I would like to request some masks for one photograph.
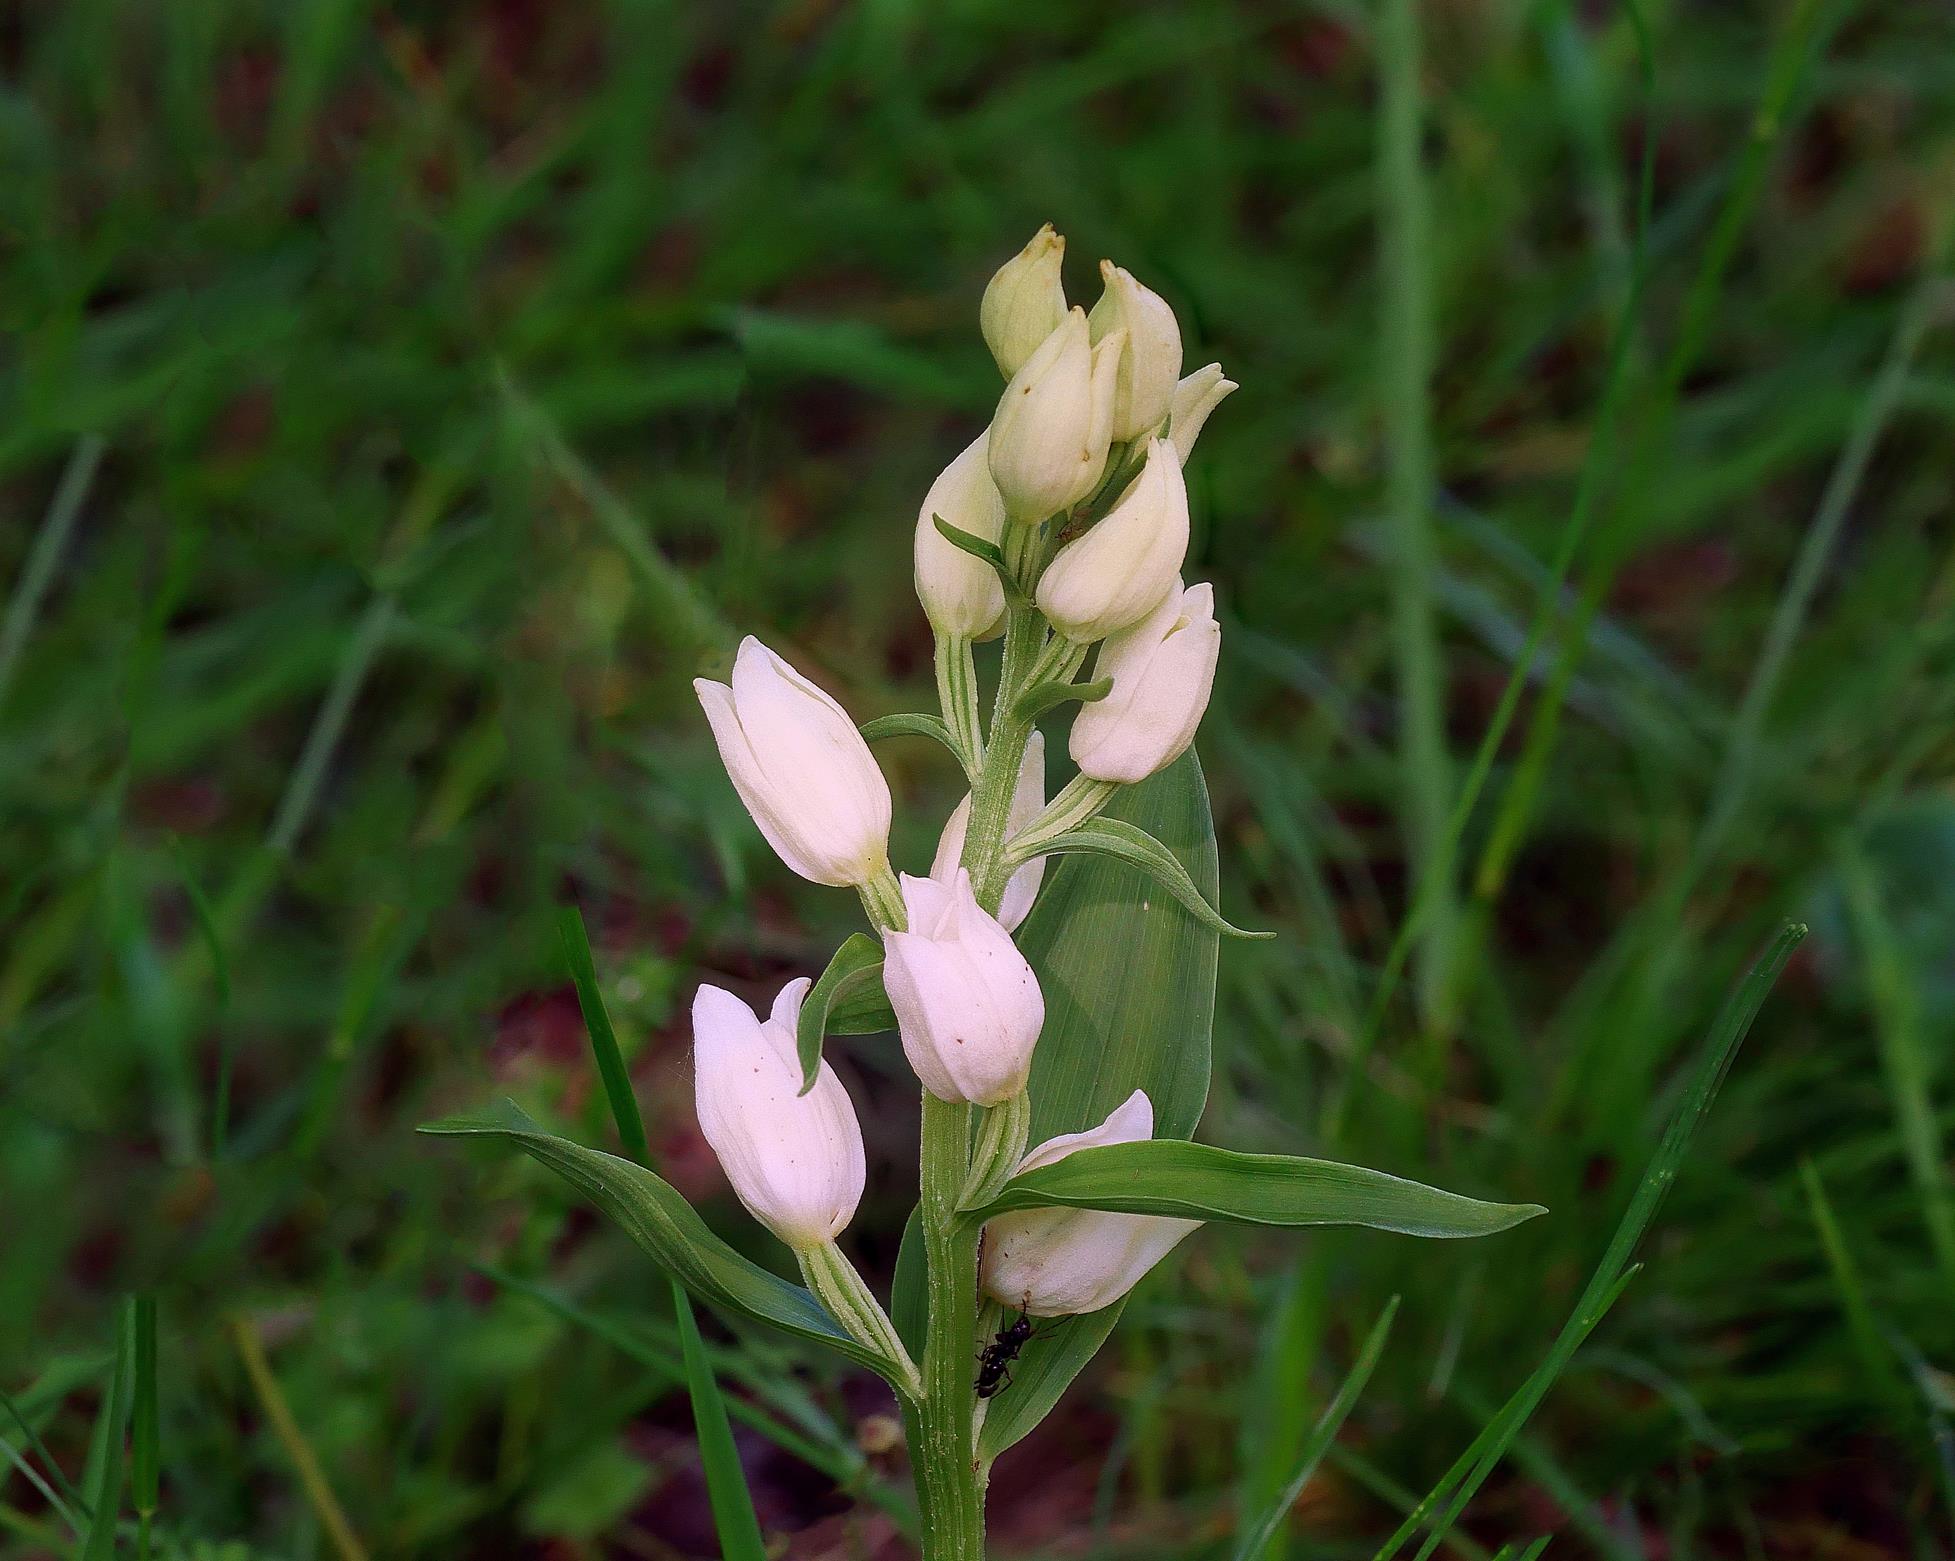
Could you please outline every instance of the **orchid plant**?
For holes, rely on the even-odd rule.
[[[1206,1095],[1217,939],[1242,934],[1219,915],[1206,793],[1190,747],[1209,699],[1221,642],[1211,585],[1184,581],[1191,528],[1183,469],[1210,414],[1236,387],[1214,363],[1183,377],[1180,326],[1166,300],[1108,261],[1092,312],[1068,305],[1061,275],[1065,241],[1048,225],[992,277],[979,310],[983,335],[1006,382],[992,421],[930,485],[914,529],[915,586],[933,631],[939,713],[884,717],[859,728],[834,698],[753,637],[741,643],[728,680],[694,684],[730,779],[756,826],[789,869],[816,883],[856,890],[873,932],[848,937],[819,978],[788,981],[763,1019],[731,992],[701,984],[692,1008],[697,1120],[741,1203],[793,1252],[802,1285],[737,1255],[652,1169],[548,1134],[515,1111],[437,1124],[433,1131],[503,1136],[570,1179],[703,1302],[832,1348],[887,1380],[902,1410],[918,1494],[923,1554],[934,1561],[982,1557],[984,1500],[994,1460],[1042,1419],[1108,1335],[1129,1292],[1168,1252],[1208,1221],[1278,1226],[1359,1225],[1425,1237],[1486,1236],[1542,1212],[1535,1206],[1483,1202],[1370,1170],[1289,1156],[1238,1153],[1191,1142]],[[823,1053],[828,1038],[894,1029],[922,1090],[919,1196],[886,1306],[839,1245],[865,1188],[864,1141],[847,1088]],[[926,734],[947,749],[970,788],[945,824],[927,876],[898,873],[888,857],[892,798],[870,742]],[[1070,709],[1071,778],[1048,797],[1046,742],[1038,723]],[[986,715],[977,646],[1002,639]]]

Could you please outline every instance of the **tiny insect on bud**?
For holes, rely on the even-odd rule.
[[[1044,1016],[1044,1003],[1035,974],[1002,926],[978,905],[968,872],[960,867],[948,883],[903,874],[901,886],[909,930],[885,933],[884,981],[906,1056],[927,1091],[943,1100],[985,1105],[1000,1104],[1023,1090]]]
[[[695,1101],[700,1126],[740,1200],[755,1217],[798,1252],[834,1239],[852,1218],[865,1186],[865,1155],[858,1120],[849,1095],[826,1060],[811,1091],[801,1094],[802,1074],[796,1051],[796,1022],[811,981],[800,977],[783,987],[764,1023],[736,996],[712,985],[701,985],[693,1002]]]
[[[857,728],[839,704],[751,635],[740,644],[730,685],[699,678],[694,683],[728,774],[757,827],[788,867],[810,881],[835,886],[859,886],[885,870],[892,806],[888,785]]]
[[[1060,633],[1081,644],[1101,639],[1145,618],[1173,589],[1189,544],[1189,516],[1185,483],[1174,447],[1158,437],[1149,443],[1143,468],[1105,517],[1083,535],[1063,546],[1042,575],[1036,592],[1038,606]]]
[[[980,306],[980,329],[1002,374],[1010,379],[1065,317],[1067,309],[1061,272],[1066,240],[1048,223],[1014,256],[997,270],[985,289]]]
[[[1202,1222],[1168,1217],[1057,1207],[1021,1211],[995,1217],[984,1226],[980,1280],[984,1291],[1001,1302],[1037,1317],[1096,1312],[1125,1296],[1143,1276]],[[1080,1149],[1150,1140],[1154,1111],[1147,1095],[1138,1089],[1097,1128],[1057,1137],[1034,1148],[1019,1161],[1015,1175],[1053,1164]]]

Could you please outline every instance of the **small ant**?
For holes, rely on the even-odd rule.
[[[1038,1331],[1025,1308],[1021,1307],[1019,1316],[997,1332],[994,1338],[984,1346],[979,1355],[979,1368],[974,1386],[977,1397],[982,1400],[991,1398],[1012,1382],[1010,1366],[1025,1345]]]

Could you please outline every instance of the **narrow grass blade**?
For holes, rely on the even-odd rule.
[[[4,701],[20,655],[34,627],[43,600],[81,512],[103,454],[104,442],[96,435],[81,439],[67,464],[10,599],[4,621],[0,621],[0,702]]]
[[[1955,1297],[1955,1192],[1947,1172],[1939,1122],[1929,1089],[1933,1071],[1929,1031],[1920,1007],[1923,985],[1912,972],[1866,856],[1850,846],[1838,853],[1845,904],[1863,957],[1884,1074],[1904,1154],[1920,1202],[1922,1218],[1948,1293]]]
[[[621,1141],[628,1155],[643,1165],[649,1162],[648,1142],[632,1085],[602,999],[586,929],[579,907],[561,907],[558,916],[559,936],[605,1092]]]
[[[160,1500],[160,1426],[157,1372],[157,1304],[153,1295],[137,1296],[133,1310],[134,1387],[131,1434],[131,1495],[138,1519],[137,1549],[139,1561],[147,1561],[151,1548],[151,1528]]]
[[[672,1281],[672,1296],[695,1423],[695,1429],[715,1527],[725,1561],[766,1561],[766,1551],[724,1404],[683,1287]]]
[[[1586,1288],[1546,1357],[1375,1556],[1374,1561],[1388,1561],[1442,1501],[1447,1503],[1417,1555],[1424,1561],[1447,1533],[1591,1331],[1612,1306],[1633,1273],[1629,1259],[1663,1201],[1737,1051],[1787,960],[1808,929],[1789,923],[1758,958],[1714,1024],[1685,1094]]]
[[[266,1356],[254,1325],[246,1316],[236,1316],[229,1323],[234,1346],[274,1434],[292,1464],[308,1501],[338,1561],[367,1561],[368,1554],[340,1504],[311,1445],[287,1401]]]
[[[1295,1467],[1283,1490],[1235,1554],[1235,1561],[1258,1561],[1311,1478],[1363,1390],[1379,1359],[1399,1305],[1399,1298],[1394,1295],[1374,1325],[1349,1373],[1317,1422],[1301,1450]]]
[[[124,1302],[118,1312],[116,1353],[109,1389],[103,1400],[91,1438],[89,1465],[90,1521],[80,1553],[81,1561],[106,1561],[113,1556],[125,1477],[125,1434],[130,1416],[133,1389],[135,1328],[132,1302]]]
[[[1884,1345],[1857,1268],[1815,1166],[1809,1158],[1800,1161],[1800,1174],[1810,1213],[1838,1292],[1849,1333],[1869,1384],[1892,1402],[1904,1402],[1908,1397],[1891,1351]]]

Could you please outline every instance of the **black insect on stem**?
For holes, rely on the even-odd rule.
[[[994,1338],[984,1346],[979,1355],[979,1368],[974,1387],[978,1399],[989,1399],[1011,1384],[1010,1366],[1036,1331],[1027,1311],[1021,1308],[1019,1316],[997,1332]]]

